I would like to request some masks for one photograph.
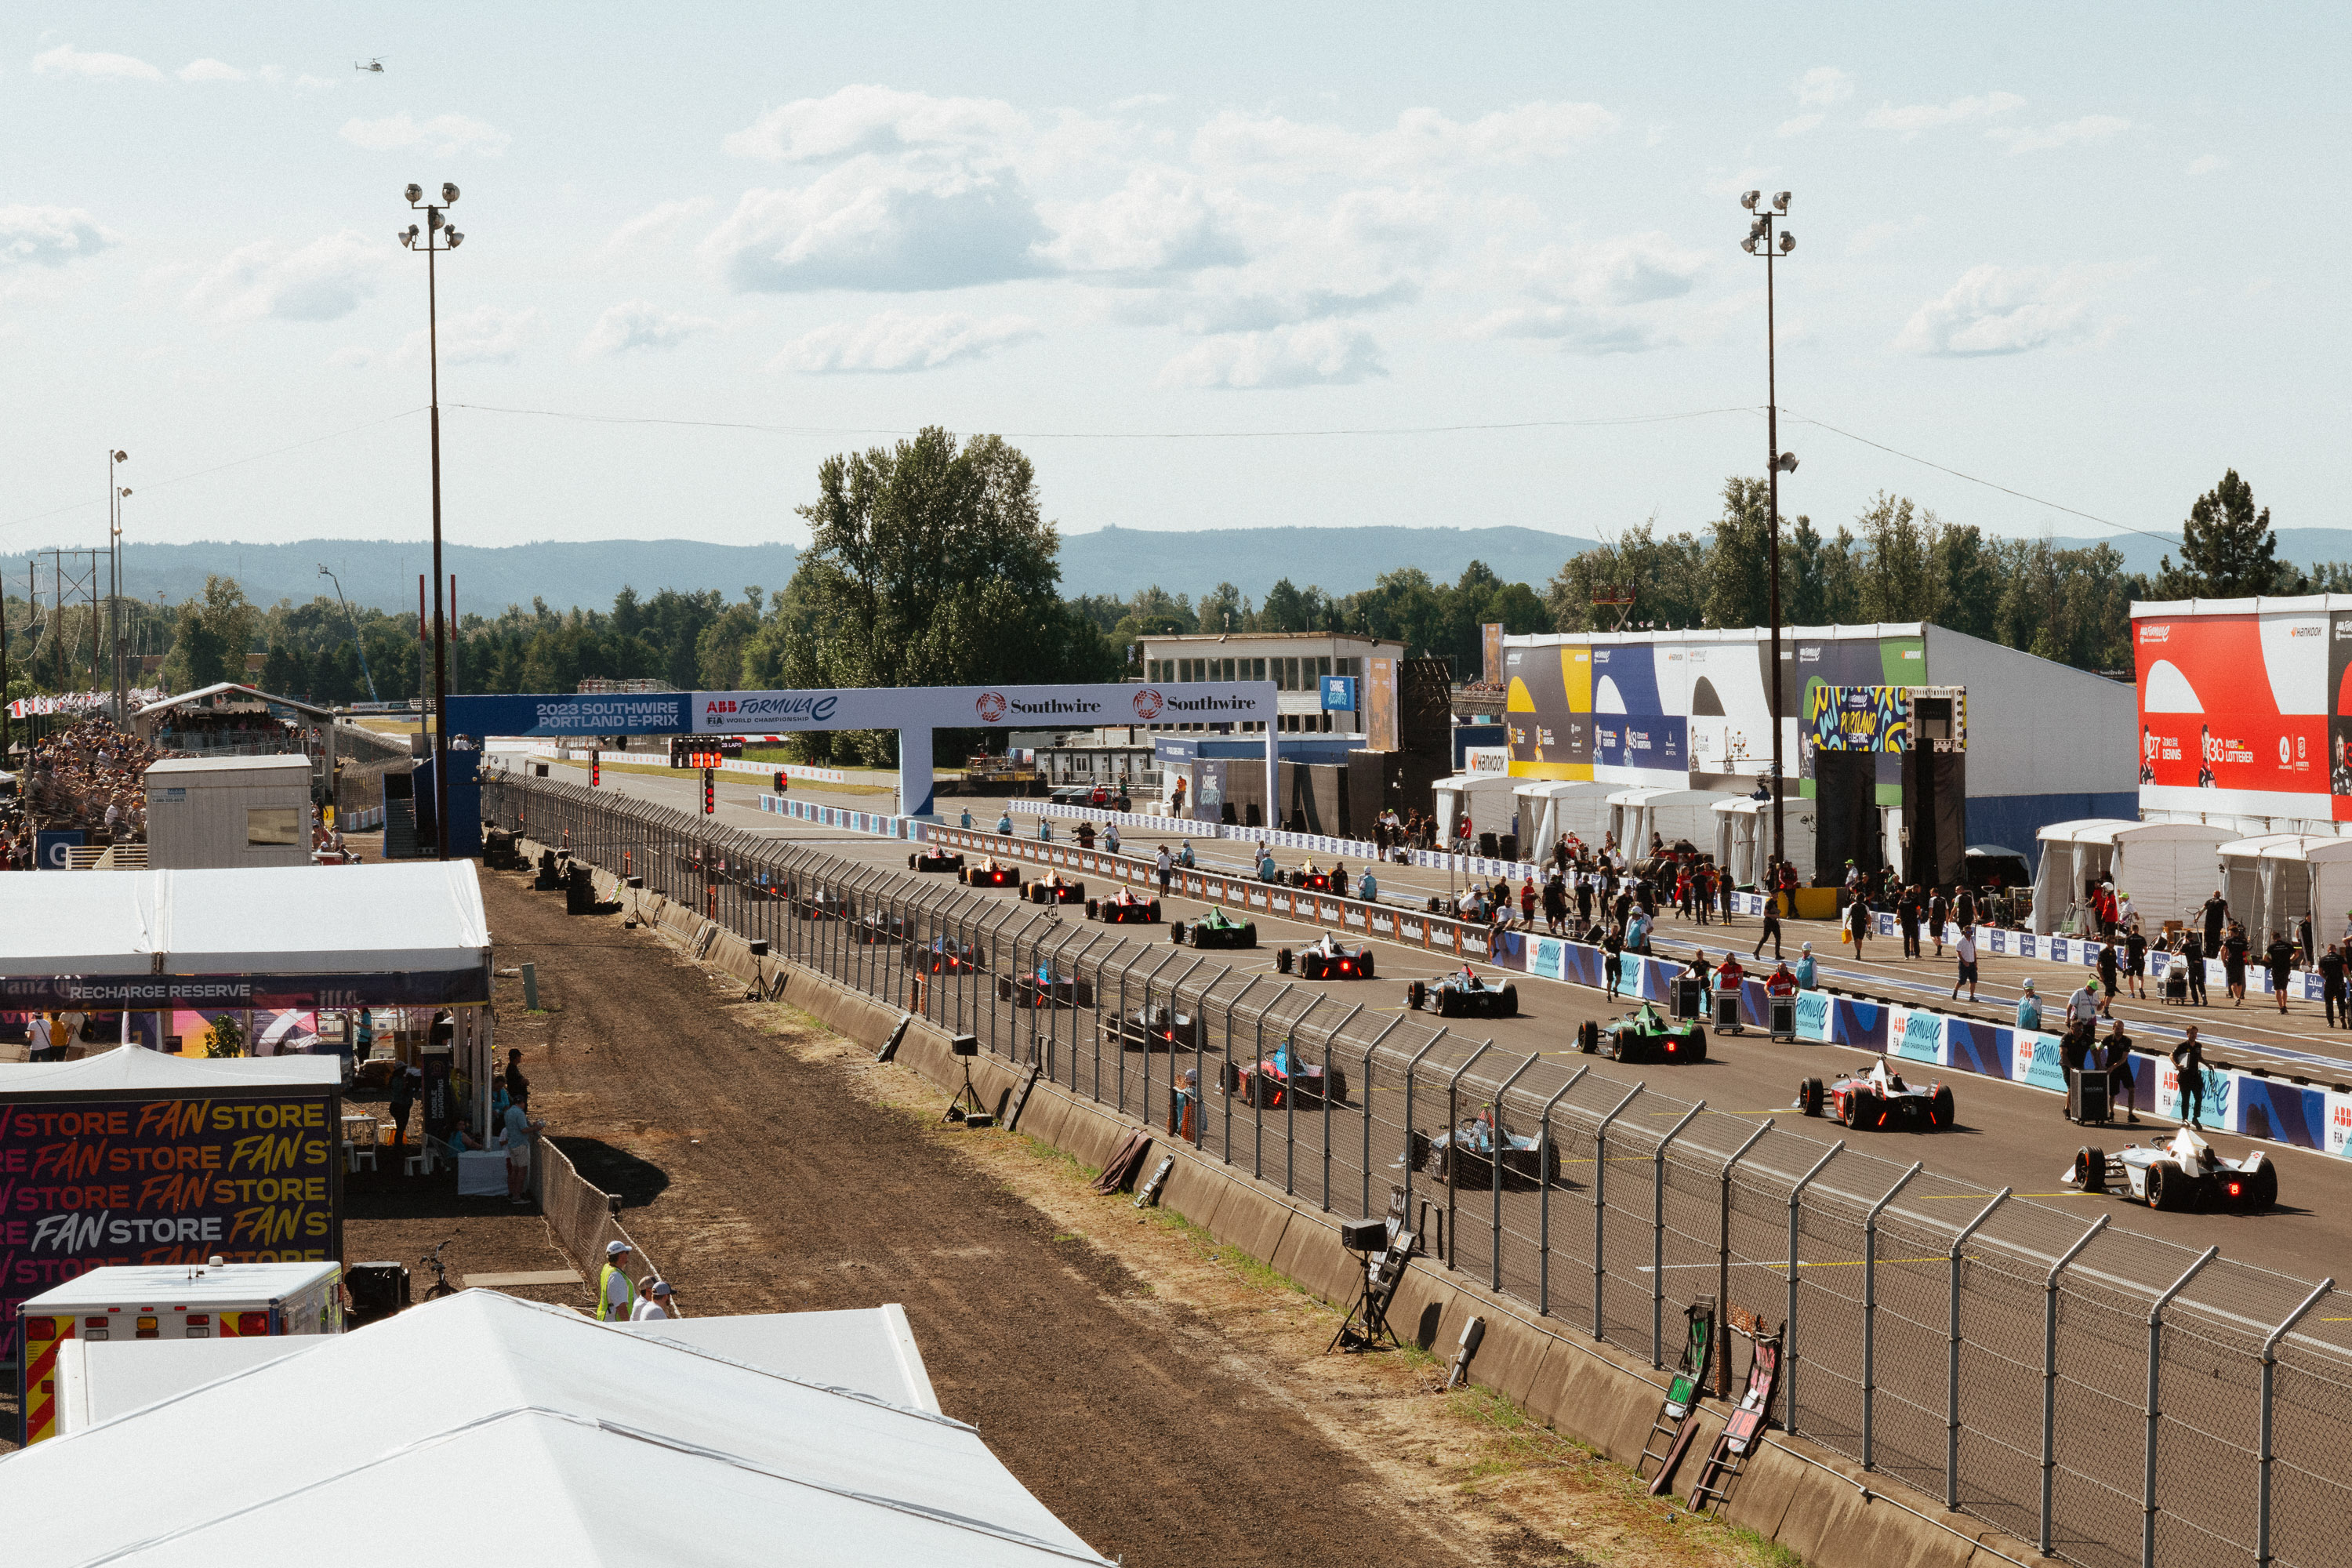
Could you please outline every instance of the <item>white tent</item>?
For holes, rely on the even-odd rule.
[[[296,1055],[220,1058],[188,1058],[144,1049],[110,1049],[75,1060],[42,1063],[0,1063],[0,1104],[31,1094],[79,1098],[123,1093],[245,1092],[278,1087],[341,1089],[342,1069],[337,1057]]]
[[[2044,935],[2059,929],[2093,879],[2114,879],[2119,893],[2129,895],[2146,930],[2153,936],[2162,921],[2192,918],[2213,887],[2215,854],[2231,837],[2227,830],[2197,823],[2094,818],[2052,824],[2039,830],[2040,852],[2033,897],[2033,930]]]
[[[1572,834],[1584,843],[1597,848],[1607,826],[1607,799],[1621,786],[1594,781],[1517,781],[1514,791],[1518,818],[1526,841],[1525,856],[1530,858],[1548,852],[1562,835]]]
[[[2352,839],[2326,836],[2282,836],[2264,841],[2254,856],[2263,893],[2262,921],[2259,930],[2250,926],[2249,934],[2258,950],[2274,930],[2294,941],[2294,923],[2307,917],[2313,921],[2315,939],[2323,942],[2352,910]]]
[[[1654,834],[1669,844],[1685,837],[1696,846],[1713,845],[1718,835],[1713,808],[1717,803],[1744,797],[1727,792],[1658,787],[1653,788],[1622,788],[1608,795],[1612,823],[1620,850],[1633,861],[1648,854],[1650,837]]]
[[[1717,799],[1711,808],[1716,823],[1715,851],[1717,864],[1729,869],[1737,885],[1754,885],[1761,861],[1769,855],[1771,826],[1771,802],[1744,795]],[[1813,817],[1809,803],[1796,797],[1784,800],[1783,829],[1786,838],[1784,858],[1801,868],[1811,865],[1814,852]]]
[[[453,971],[480,968],[489,961],[490,937],[473,861],[413,861],[360,868],[315,866],[188,870],[123,870],[79,875],[0,877],[0,975],[291,974]]]
[[[488,1290],[467,1290],[72,1434],[0,1458],[0,1507],[10,1520],[10,1561],[33,1564],[94,1562],[210,1568],[312,1560],[331,1541],[338,1557],[362,1564],[407,1564],[416,1543],[398,1531],[352,1527],[418,1499],[448,1542],[526,1542],[529,1560],[581,1564],[761,1565],[786,1560],[845,1563],[1105,1562],[1023,1487],[966,1424],[876,1396],[783,1375],[645,1331],[633,1331]],[[154,1464],[154,1456],[221,1453],[225,1442],[244,1458],[223,1464]],[[353,1400],[354,1391],[410,1388],[429,1369],[421,1396]]]
[[[2342,846],[2352,852],[2352,840],[2282,833],[2241,839],[2219,845],[2216,850],[2223,892],[2232,919],[2243,924],[2252,948],[2259,952],[2273,930],[2285,931],[2289,921],[2312,911],[2312,856],[2318,854],[2339,894],[2347,868],[2335,860],[2330,846]],[[2346,900],[2335,896],[2335,907],[2343,908]]]
[[[1510,817],[1515,805],[1512,795],[1513,780],[1504,773],[1462,773],[1437,781],[1433,786],[1441,844],[1450,843],[1465,805],[1476,832],[1516,833]]]

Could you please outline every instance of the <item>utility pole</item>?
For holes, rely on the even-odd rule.
[[[428,342],[432,521],[434,695],[432,747],[437,857],[448,859],[446,691],[446,652],[443,615],[442,510],[439,416],[437,395],[437,287],[435,259],[439,252],[457,248],[465,237],[446,222],[446,208],[459,198],[459,188],[450,182],[443,184],[439,204],[425,203],[422,187],[411,183],[404,195],[413,210],[420,208],[427,215],[422,229],[414,222],[399,237],[404,245],[426,255],[428,281]]]
[[[353,645],[372,703],[380,701],[365,660],[364,647],[355,616],[350,608],[335,574],[321,563],[319,570],[321,574],[328,575],[336,587],[339,601],[346,611],[347,618],[352,629]]]
[[[110,567],[109,632],[111,647],[111,689],[115,720],[119,727],[127,723],[127,687],[121,599],[121,500],[132,492],[116,482],[115,468],[129,459],[126,450],[109,449],[109,562]]]
[[[1767,541],[1769,607],[1769,696],[1772,729],[1772,864],[1775,869],[1785,858],[1783,729],[1784,725],[1778,488],[1780,473],[1795,471],[1797,458],[1779,449],[1777,436],[1777,362],[1773,287],[1775,257],[1792,251],[1796,237],[1784,231],[1775,236],[1775,220],[1786,215],[1790,198],[1789,191],[1776,194],[1769,210],[1759,211],[1762,193],[1754,190],[1743,195],[1741,205],[1755,216],[1742,248],[1750,255],[1762,255],[1767,269],[1768,364],[1768,480],[1769,494],[1769,530]]]

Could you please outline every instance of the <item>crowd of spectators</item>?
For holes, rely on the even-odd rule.
[[[81,829],[92,845],[143,841],[146,828],[143,773],[149,763],[173,752],[132,737],[102,720],[89,719],[48,735],[14,758],[17,795],[0,804],[0,868],[29,869],[33,865],[35,830]]]

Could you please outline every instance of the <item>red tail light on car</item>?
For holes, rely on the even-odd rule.
[[[2236,1197],[2242,1194],[2242,1184],[2236,1181],[2231,1181],[2227,1186],[2228,1196]]]

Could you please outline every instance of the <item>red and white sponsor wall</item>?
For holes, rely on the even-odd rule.
[[[2139,799],[2142,809],[2318,821],[2352,821],[2352,595],[2306,597],[2141,603],[2133,606],[2135,667],[2139,707]]]

